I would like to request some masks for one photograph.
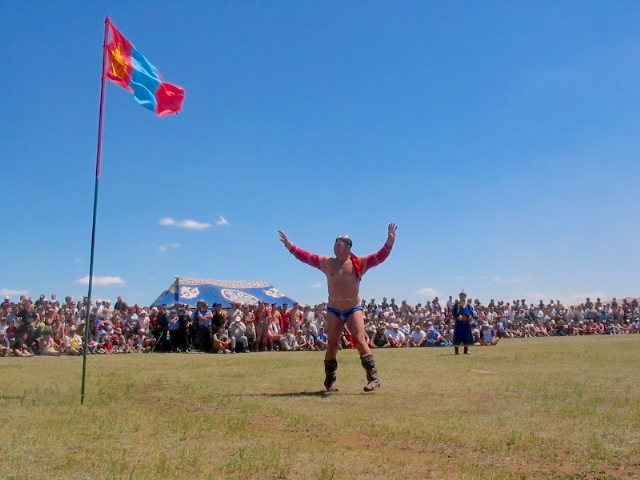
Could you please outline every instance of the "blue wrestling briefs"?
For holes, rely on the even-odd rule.
[[[345,310],[341,310],[331,307],[327,307],[327,311],[337,316],[341,321],[346,322],[349,317],[356,311],[362,311],[363,309],[362,305],[358,305],[351,308]]]

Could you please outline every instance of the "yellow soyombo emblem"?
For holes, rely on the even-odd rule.
[[[129,63],[126,59],[122,54],[121,49],[119,45],[109,51],[109,55],[111,60],[110,65],[111,74],[116,77],[123,79],[125,79],[127,75]]]

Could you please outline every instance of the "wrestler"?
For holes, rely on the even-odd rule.
[[[388,256],[394,244],[397,226],[392,222],[388,226],[388,237],[382,248],[377,253],[358,257],[351,252],[352,240],[347,236],[337,237],[334,246],[335,257],[323,256],[308,252],[293,244],[282,231],[278,231],[281,240],[289,251],[299,260],[321,270],[326,275],[328,287],[327,328],[328,339],[325,357],[325,380],[324,385],[327,391],[337,391],[336,381],[337,355],[341,334],[346,324],[352,335],[359,353],[362,365],[366,371],[367,385],[363,388],[367,393],[381,386],[373,354],[365,339],[364,316],[359,293],[360,279],[369,269],[382,263]]]
[[[468,347],[474,344],[470,322],[477,317],[470,300],[466,301],[466,294],[463,290],[459,295],[459,301],[454,304],[452,310],[452,315],[455,321],[454,328],[453,342],[455,354],[459,355],[459,346],[463,344],[464,354],[468,354],[469,350]]]

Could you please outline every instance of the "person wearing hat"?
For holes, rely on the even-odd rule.
[[[388,257],[394,244],[397,227],[394,223],[389,223],[387,241],[378,252],[364,256],[357,256],[352,253],[352,239],[348,236],[338,236],[334,244],[334,257],[322,256],[306,251],[292,243],[283,231],[278,231],[280,239],[287,249],[299,260],[321,270],[326,275],[329,295],[327,309],[326,325],[328,337],[328,344],[324,360],[325,372],[324,386],[329,391],[336,391],[337,354],[345,325],[351,334],[360,355],[361,363],[366,372],[367,383],[364,389],[368,393],[381,385],[372,351],[365,338],[364,316],[362,304],[359,295],[359,288],[362,277],[369,269],[380,264]]]
[[[425,341],[425,346],[430,347],[445,346],[446,342],[438,330],[433,325],[429,325],[426,332]]]
[[[459,295],[459,301],[455,303],[452,309],[452,315],[455,321],[454,328],[453,342],[455,354],[459,355],[459,346],[463,344],[463,353],[468,355],[469,351],[468,347],[474,344],[471,329],[471,320],[477,316],[474,310],[470,299],[466,301],[466,294],[463,290]]]
[[[485,321],[481,326],[479,342],[480,342],[480,345],[487,346],[493,346],[497,344],[500,338],[497,336],[495,331],[488,322]]]
[[[228,334],[231,339],[231,350],[234,352],[238,351],[248,353],[249,349],[249,342],[246,333],[246,326],[241,316],[233,316],[229,326]]]
[[[213,314],[207,307],[205,300],[199,300],[197,303],[196,310],[193,317],[197,329],[196,338],[197,347],[202,352],[211,352],[213,345],[213,337],[212,326]]]
[[[398,323],[393,322],[390,326],[390,330],[388,332],[389,343],[391,348],[397,348],[405,346],[406,341],[406,337],[404,333],[400,329]]]

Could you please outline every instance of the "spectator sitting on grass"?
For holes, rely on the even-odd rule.
[[[293,351],[300,350],[300,347],[296,340],[296,336],[294,332],[294,327],[290,327],[286,333],[281,336],[280,341],[280,349],[283,351]]]
[[[421,347],[425,345],[426,341],[426,333],[422,329],[421,324],[416,324],[413,331],[409,334],[407,344],[408,347]]]
[[[223,354],[234,353],[231,349],[231,345],[232,341],[229,337],[224,331],[223,327],[218,327],[217,331],[213,336],[213,349],[214,353],[225,353]]]
[[[323,351],[327,349],[328,336],[323,325],[319,329],[318,334],[316,337],[316,346],[318,350],[322,350]]]
[[[0,329],[0,356],[4,357],[5,356],[10,352],[10,343],[7,337],[6,333],[6,329],[2,329],[1,331]]]
[[[496,334],[494,329],[490,325],[488,322],[483,322],[482,327],[481,325],[479,344],[485,346],[493,346],[497,344],[499,340],[499,338]]]
[[[64,339],[64,346],[65,348],[64,353],[67,355],[81,355],[83,352],[82,346],[83,344],[82,338],[77,333],[77,328],[75,325],[70,327]]]
[[[424,346],[430,347],[434,347],[443,346],[447,344],[443,337],[437,329],[432,325],[427,328],[426,336],[426,340]]]
[[[314,343],[314,337],[309,334],[305,334],[304,330],[300,329],[296,334],[296,341],[300,347],[301,350],[315,351],[316,349]]]
[[[245,352],[249,352],[249,344],[248,339],[246,335],[246,326],[242,320],[242,316],[234,316],[231,320],[228,331],[229,336],[231,339],[231,350],[234,352],[238,351],[238,346],[242,346],[240,351]]]
[[[389,348],[390,344],[388,336],[386,329],[383,325],[377,326],[376,332],[373,338],[373,343],[376,348]]]
[[[389,342],[391,347],[404,347],[406,340],[404,333],[400,331],[399,326],[396,322],[391,324],[391,329],[388,333]]]

